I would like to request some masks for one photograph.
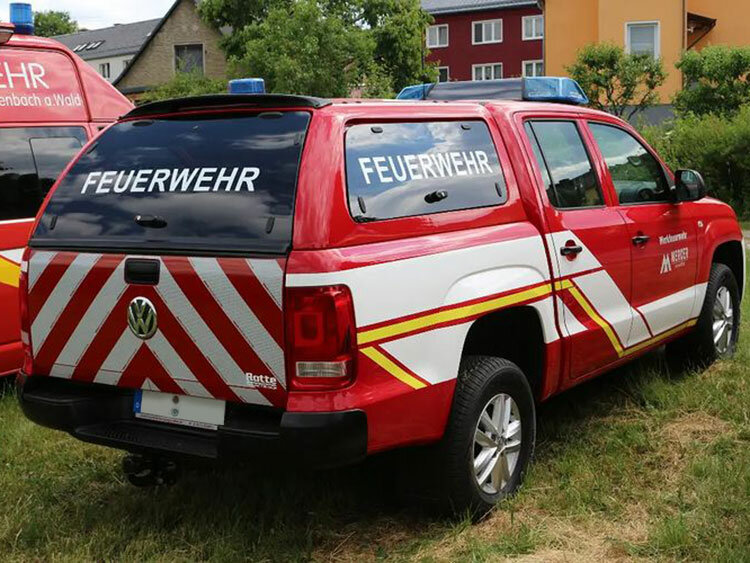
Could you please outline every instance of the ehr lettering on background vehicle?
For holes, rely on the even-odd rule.
[[[134,110],[106,132],[63,175],[38,218],[21,271],[25,365],[18,379],[21,405],[28,418],[86,441],[127,449],[125,468],[133,484],[163,483],[181,455],[214,459],[241,454],[263,461],[291,455],[296,466],[334,466],[401,446],[422,445],[418,485],[439,483],[423,493],[458,510],[484,511],[519,487],[535,446],[535,403],[666,343],[702,363],[732,354],[737,340],[741,291],[745,277],[741,230],[730,207],[707,196],[699,174],[683,170],[672,174],[629,125],[607,114],[566,104],[527,101],[435,102],[328,101],[294,95],[207,96],[155,103]],[[528,78],[523,97],[572,100],[585,99],[573,82]]]
[[[18,34],[12,24],[0,23],[0,319],[0,376],[17,372],[22,362],[21,333],[18,312],[18,289],[21,258],[36,214],[48,191],[66,165],[101,128],[132,109],[132,104],[64,46],[53,40]]]

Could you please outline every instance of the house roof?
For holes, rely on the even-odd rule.
[[[86,61],[110,57],[135,54],[147,40],[154,31],[161,19],[155,19],[127,24],[121,24],[106,28],[81,32],[53,37],[65,45]]]
[[[519,7],[536,6],[540,3],[536,0],[421,0],[422,9],[433,15],[494,9],[514,8]]]

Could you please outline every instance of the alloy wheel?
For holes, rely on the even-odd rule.
[[[508,394],[502,393],[491,398],[482,410],[475,429],[473,452],[473,467],[477,484],[485,493],[494,495],[502,491],[511,479],[520,455],[522,430],[520,415],[516,402]]]

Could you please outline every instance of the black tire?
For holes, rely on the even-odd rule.
[[[739,334],[740,318],[740,295],[737,282],[731,269],[726,265],[719,263],[714,263],[711,269],[703,305],[696,325],[693,331],[668,345],[667,352],[673,360],[681,365],[688,365],[701,368],[709,365],[718,359],[728,358],[734,355]],[[727,290],[731,299],[733,314],[733,324],[731,337],[726,350],[720,350],[715,343],[713,327],[714,319],[714,307],[717,301],[717,296],[723,287]]]
[[[470,356],[463,359],[461,364],[451,412],[444,437],[435,449],[433,462],[439,473],[439,479],[433,486],[437,487],[432,496],[446,509],[455,514],[462,515],[468,513],[475,518],[482,518],[501,500],[515,493],[520,486],[533,455],[536,432],[536,417],[534,399],[530,386],[523,372],[512,362],[500,358],[485,356]],[[521,443],[514,469],[504,486],[494,494],[486,491],[478,484],[474,469],[475,447],[474,436],[480,416],[491,399],[500,394],[508,395],[515,402],[517,413],[521,423]]]

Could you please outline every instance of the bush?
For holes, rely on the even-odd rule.
[[[740,107],[750,103],[750,47],[711,46],[699,51],[686,51],[676,65],[684,74],[686,87],[676,95],[674,101],[676,109],[682,114],[691,113],[702,115],[713,113],[723,115],[730,115],[738,111]]]
[[[711,195],[731,204],[739,216],[744,219],[750,219],[750,136],[750,105],[742,107],[734,116],[704,115],[687,115],[663,126],[644,128],[643,133],[649,142],[667,162],[672,169],[685,168],[695,169],[703,174]]]
[[[665,82],[667,76],[661,60],[647,55],[635,55],[627,54],[622,47],[608,43],[588,44],[579,51],[575,63],[566,69],[570,76],[579,83],[589,98],[592,107],[629,119],[658,101],[658,94],[654,91]]]
[[[228,80],[212,79],[197,72],[187,73],[179,72],[170,81],[146,92],[139,101],[144,103],[168,99],[219,93],[227,93]]]

